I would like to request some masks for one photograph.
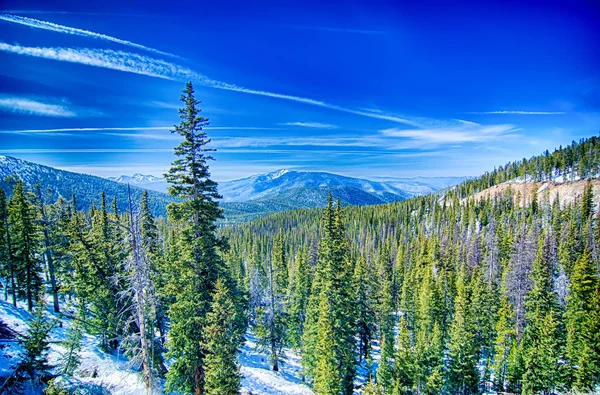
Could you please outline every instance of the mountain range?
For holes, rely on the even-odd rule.
[[[281,169],[269,173],[259,174],[244,178],[219,183],[219,191],[223,198],[223,202],[242,202],[266,198],[271,199],[277,195],[296,188],[322,189],[333,188],[355,188],[373,196],[370,200],[377,201],[381,203],[404,199],[409,197],[431,193],[457,184],[464,181],[467,177],[420,177],[404,178],[382,177],[371,180],[350,177],[324,172],[293,171],[285,169]],[[123,175],[116,177],[108,177],[107,179],[122,183],[128,183],[148,189],[166,193],[168,185],[164,178],[137,173],[131,176]]]
[[[283,169],[272,172],[220,183],[218,189],[223,198],[222,203],[226,222],[243,222],[264,216],[270,213],[302,208],[321,207],[325,205],[329,192],[344,205],[372,205],[404,200],[413,196],[429,193],[460,183],[465,177],[403,178],[391,178],[375,181],[322,172],[293,171]],[[166,212],[166,204],[176,200],[165,193],[168,185],[164,178],[137,173],[131,176],[124,175],[117,177],[104,178],[61,170],[10,157],[0,156],[0,187],[11,189],[10,183],[4,179],[8,176],[15,175],[22,179],[29,188],[39,183],[43,190],[51,190],[50,201],[60,196],[68,199],[75,193],[79,208],[88,209],[92,204],[99,205],[100,191],[104,191],[109,201],[116,197],[120,210],[126,210],[127,194],[127,185],[131,185],[133,199],[138,201],[144,189],[149,190],[152,212],[158,216],[164,216]]]
[[[8,177],[17,177],[22,180],[29,189],[33,189],[38,183],[48,202],[54,202],[59,196],[68,199],[75,195],[78,209],[88,210],[92,205],[100,205],[100,192],[105,191],[106,198],[109,203],[116,197],[119,211],[123,212],[127,209],[128,195],[128,186],[123,184],[100,177],[61,170],[11,157],[5,156],[0,156],[0,188],[11,192],[13,183]],[[150,209],[155,216],[166,216],[166,205],[175,200],[171,196],[155,191],[149,190]],[[144,189],[134,185],[131,187],[132,197],[135,202],[140,200]]]

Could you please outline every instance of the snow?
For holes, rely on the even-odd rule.
[[[279,365],[280,372],[273,372],[267,355],[260,353],[256,350],[256,339],[253,335],[249,333],[246,341],[242,348],[240,358],[241,368],[241,372],[243,376],[242,385],[242,394],[250,392],[253,395],[312,395],[313,393],[309,387],[302,383],[300,357],[295,353],[289,349],[285,349],[285,358]]]
[[[125,356],[106,353],[100,349],[98,339],[88,334],[84,334],[80,353],[81,363],[73,378],[61,378],[61,384],[77,387],[84,386],[89,393],[100,394],[106,393],[128,395],[145,395],[145,387],[140,373],[134,370]],[[256,350],[256,338],[249,332],[239,355],[242,377],[242,394],[263,395],[313,395],[312,390],[302,382],[300,357],[290,350],[285,349],[285,358],[280,365],[280,372],[271,371],[268,356]],[[25,305],[19,302],[17,308],[5,301],[0,301],[0,321],[19,334],[25,334],[28,328],[27,321],[32,317]],[[11,374],[19,362],[22,349],[18,342],[0,339],[0,383]],[[55,364],[66,350],[60,343],[66,339],[72,320],[62,317],[62,327],[57,325],[50,334],[51,349],[48,355],[50,364]],[[47,310],[46,314],[48,318],[58,319],[60,316]],[[157,384],[158,394],[163,392],[164,382],[160,380]],[[40,394],[40,388],[30,393]]]
[[[75,373],[76,380],[95,388],[107,389],[110,393],[128,395],[145,394],[145,387],[138,372],[132,370],[126,358],[104,352],[99,347],[98,340],[93,336],[85,334],[82,340],[82,348],[80,352],[81,364]],[[19,334],[24,334],[28,327],[27,321],[31,318],[31,314],[27,312],[24,305],[18,302],[18,308],[5,301],[0,301],[0,321]],[[18,363],[21,349],[20,345],[15,342],[4,343],[0,341],[0,344],[5,344],[4,348],[0,349],[0,377],[5,377],[11,373]],[[50,335],[51,349],[48,357],[51,364],[55,364],[66,350],[60,343],[66,339],[67,331],[71,324],[70,320],[62,318],[63,326],[55,326]],[[46,312],[49,318],[59,318],[54,313]]]

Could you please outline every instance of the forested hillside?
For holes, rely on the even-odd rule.
[[[295,392],[323,395],[380,394],[473,394],[482,393],[557,394],[571,391],[592,392],[600,385],[600,333],[599,226],[592,179],[598,174],[600,143],[596,136],[543,156],[510,165],[441,193],[383,205],[344,208],[330,196],[325,209],[306,209],[275,214],[249,223],[217,228],[222,217],[216,183],[209,178],[210,143],[191,82],[182,94],[181,123],[173,130],[181,139],[167,177],[172,198],[166,219],[156,219],[151,209],[152,194],[145,192],[138,198],[130,191],[112,201],[100,189],[98,202],[83,211],[76,198],[49,200],[16,179],[8,193],[0,189],[0,273],[4,298],[15,306],[24,303],[33,314],[26,333],[14,338],[21,347],[9,374],[0,380],[1,392],[16,393],[28,387],[51,394],[65,394],[64,377],[80,390],[89,389],[81,380],[94,374],[80,371],[83,334],[95,335],[103,351],[128,360],[130,369],[139,372],[147,393],[237,395],[249,369],[240,370],[240,350],[249,348],[248,337],[256,353],[265,355],[273,372],[283,371],[290,348],[298,354],[304,383],[293,376]],[[561,177],[581,183],[583,194],[566,201],[534,187],[526,197],[518,188],[506,188],[497,194],[473,195],[504,181],[551,180]],[[69,321],[60,359],[49,360],[50,332]],[[280,380],[292,379],[282,373],[272,373]],[[54,315],[43,313],[47,302]]]
[[[598,175],[599,139],[594,137],[541,156],[509,164],[480,178],[465,182],[441,196],[431,195],[380,206],[335,208],[331,204],[323,216],[322,210],[301,210],[283,213],[224,230],[232,246],[232,258],[239,267],[239,278],[249,292],[251,324],[264,331],[264,338],[301,349],[307,379],[319,394],[349,393],[356,364],[370,366],[371,380],[364,393],[383,394],[429,393],[468,394],[494,391],[529,394],[565,393],[573,389],[590,392],[600,381],[600,283],[598,279],[598,249],[597,200],[592,188],[597,181],[582,181]],[[551,189],[523,183],[526,178],[530,182],[552,180],[563,182],[562,186],[582,191],[566,199],[550,193]],[[473,194],[510,179],[517,182],[495,194]],[[382,356],[375,369],[372,359],[375,350]],[[274,324],[263,317],[280,317]]]
[[[111,202],[116,198],[118,210],[122,212],[126,210],[128,197],[128,186],[99,177],[66,171],[6,156],[0,156],[0,187],[10,194],[18,178],[22,180],[26,187],[33,191],[39,186],[39,190],[42,195],[43,200],[52,203],[60,197],[69,200],[75,195],[78,209],[89,210],[91,206],[100,204],[100,193],[104,192],[107,200]],[[149,208],[154,216],[166,216],[166,205],[175,200],[166,194],[153,191],[149,191]],[[144,189],[131,185],[131,193],[133,198],[137,203],[143,194]]]

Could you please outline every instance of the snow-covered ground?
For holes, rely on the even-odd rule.
[[[264,395],[312,395],[310,388],[302,383],[300,360],[299,356],[290,350],[285,350],[286,356],[278,372],[271,371],[268,356],[256,350],[256,339],[252,334],[248,334],[246,343],[242,347],[240,356],[241,372],[243,376],[241,394]],[[81,364],[75,373],[76,382],[85,384],[86,388],[97,394],[117,394],[130,395],[145,394],[145,387],[139,372],[133,370],[125,357],[104,352],[100,349],[98,340],[93,336],[85,334],[82,341]],[[31,317],[24,304],[19,303],[17,308],[5,301],[0,301],[0,321],[13,331],[22,334],[26,333],[28,326],[27,322]],[[0,338],[0,384],[12,373],[19,362],[22,349],[17,341]],[[62,318],[63,327],[56,326],[50,334],[51,348],[49,355],[50,364],[55,364],[66,350],[60,343],[65,340],[71,320]],[[157,391],[161,394],[164,383],[159,382]],[[47,315],[50,318],[59,318],[48,310]],[[39,390],[28,393],[41,393]]]
[[[139,373],[131,370],[125,357],[106,353],[99,349],[98,339],[85,333],[82,340],[81,363],[75,374],[76,379],[85,384],[90,389],[94,389],[96,393],[101,392],[127,395],[144,394],[145,388]],[[26,333],[28,326],[27,321],[31,318],[31,314],[26,310],[25,305],[18,303],[18,308],[4,301],[0,301],[0,321],[16,332],[22,334]],[[20,360],[21,346],[13,341],[0,341],[0,376],[5,377],[12,373]],[[51,350],[49,354],[49,360],[51,365],[56,363],[65,352],[65,348],[59,343],[66,339],[67,330],[71,324],[70,320],[62,318],[63,327],[56,325],[50,334]],[[57,319],[53,313],[47,312],[47,317]]]
[[[290,350],[285,349],[285,358],[279,365],[280,372],[274,372],[270,370],[271,366],[269,358],[264,354],[259,353],[256,349],[256,339],[252,334],[248,334],[246,342],[242,348],[240,358],[241,368],[241,372],[243,376],[242,385],[243,389],[241,394],[248,393],[255,395],[312,395],[313,393],[309,387],[302,383],[300,360],[299,356]]]

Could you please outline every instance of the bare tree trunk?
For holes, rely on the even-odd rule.
[[[151,395],[152,387],[152,380],[148,342],[146,331],[146,321],[145,310],[146,302],[144,296],[144,277],[147,271],[142,268],[144,264],[142,261],[137,240],[137,232],[134,225],[133,212],[133,207],[130,188],[128,184],[129,213],[130,215],[130,232],[134,262],[134,271],[133,276],[134,290],[136,301],[136,308],[138,317],[138,321],[142,354],[142,359],[143,375],[146,386],[146,393]]]
[[[271,356],[273,363],[272,371],[279,371],[278,365],[278,361],[277,348],[275,340],[274,328],[275,322],[274,323],[275,315],[275,301],[273,285],[273,266],[272,259],[269,259],[270,281],[270,298],[271,310],[269,326],[270,337],[271,347]]]
[[[12,303],[15,307],[17,306],[16,293],[16,284],[14,264],[13,260],[12,247],[9,229],[8,214],[5,206],[2,215],[4,222],[6,233],[6,235],[2,235],[6,240],[7,246],[8,260],[10,275],[11,291],[12,299]],[[8,281],[7,284],[8,287]]]
[[[45,212],[45,207],[40,189],[38,185],[37,191],[40,204],[40,210],[42,218],[43,231],[45,247],[45,254],[44,254],[50,279],[52,292],[53,296],[53,304],[54,312],[56,313],[60,312],[59,300],[58,295],[58,290],[55,273],[54,263],[52,253],[53,255],[48,229],[48,221]]]

